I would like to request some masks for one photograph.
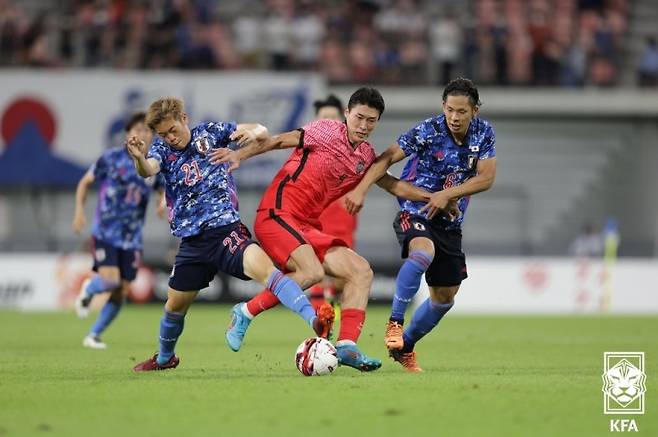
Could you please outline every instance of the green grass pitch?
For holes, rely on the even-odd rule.
[[[608,436],[610,419],[635,419],[641,435],[658,435],[658,341],[658,317],[497,317],[449,315],[417,348],[424,375],[408,374],[385,356],[382,336],[388,308],[371,306],[360,344],[364,351],[385,360],[380,371],[364,375],[350,368],[340,368],[330,376],[307,378],[298,373],[293,362],[295,347],[312,333],[298,317],[280,308],[261,316],[252,324],[241,352],[233,353],[225,346],[223,334],[229,315],[229,306],[197,305],[191,309],[177,350],[182,364],[172,371],[133,375],[131,366],[155,352],[161,307],[127,307],[103,337],[110,347],[105,352],[83,349],[80,342],[92,320],[80,321],[70,314],[0,312],[0,436],[304,436],[456,436]],[[645,415],[604,416],[601,372],[604,351],[645,351],[647,379]]]

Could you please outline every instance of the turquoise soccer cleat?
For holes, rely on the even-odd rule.
[[[339,365],[348,366],[364,372],[374,371],[380,368],[382,364],[381,360],[367,356],[360,351],[356,345],[348,344],[346,345],[336,346]]]
[[[241,310],[243,303],[238,303],[232,308],[231,317],[231,321],[225,333],[226,341],[231,350],[235,352],[239,351],[245,335],[251,321]]]

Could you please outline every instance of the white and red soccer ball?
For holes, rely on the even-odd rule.
[[[326,339],[319,337],[312,337],[303,341],[297,349],[295,357],[296,366],[301,373],[305,376],[316,376],[327,375],[333,372],[338,366],[338,361],[336,348]]]

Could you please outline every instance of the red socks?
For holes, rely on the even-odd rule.
[[[268,289],[264,289],[262,291],[247,302],[247,309],[252,316],[255,316],[266,310],[274,307],[280,303],[279,299],[274,294],[273,292]]]
[[[356,343],[361,333],[365,319],[365,311],[357,309],[350,308],[341,310],[340,319],[340,332],[338,337],[338,341],[345,340],[350,340]]]
[[[309,290],[309,300],[311,304],[317,313],[318,308],[325,302],[324,292],[324,288],[321,282],[312,286]]]

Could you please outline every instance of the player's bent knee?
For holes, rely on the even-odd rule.
[[[409,243],[409,252],[411,252],[419,250],[424,252],[434,257],[435,253],[435,249],[434,244],[430,239],[423,237],[414,237]]]
[[[438,287],[431,290],[430,294],[433,301],[440,304],[450,304],[454,303],[454,299],[459,289],[459,286],[454,286],[452,287]]]
[[[346,279],[364,286],[369,286],[372,282],[374,274],[368,261],[361,257],[357,255],[351,262],[351,267],[349,273],[350,277]]]
[[[310,266],[303,270],[297,272],[297,276],[300,282],[300,286],[305,289],[317,283],[322,281],[324,277],[324,270],[321,264]]]
[[[186,313],[198,292],[193,291],[189,291],[183,292],[179,291],[169,288],[167,300],[165,304],[165,308],[167,311],[179,313]]]

